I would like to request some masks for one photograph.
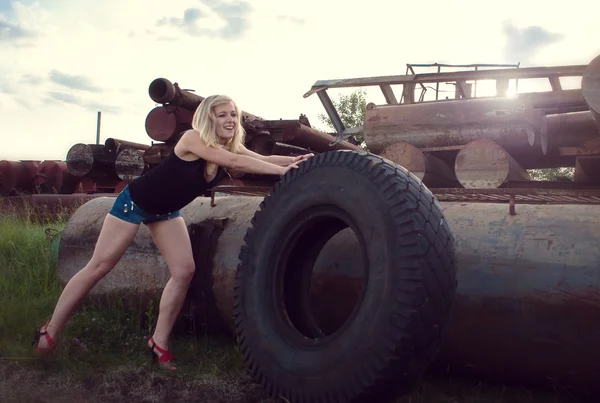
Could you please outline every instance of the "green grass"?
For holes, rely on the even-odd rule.
[[[171,347],[180,370],[176,375],[158,371],[150,366],[150,358],[145,349],[146,342],[156,318],[156,300],[151,309],[126,307],[118,297],[99,303],[88,301],[77,311],[59,338],[57,352],[50,357],[42,359],[34,358],[31,345],[34,330],[49,318],[62,288],[57,277],[56,243],[52,244],[52,235],[64,228],[64,221],[45,223],[11,215],[0,216],[0,401],[39,401],[41,395],[46,402],[76,400],[94,401],[171,401],[272,402],[261,388],[251,382],[233,341],[186,333],[173,334]],[[400,399],[399,403],[495,403],[515,402],[530,403],[557,403],[561,401],[556,393],[537,393],[521,388],[509,388],[448,379],[427,381],[420,385],[413,394]]]
[[[33,331],[30,327],[32,323],[40,322],[42,315],[50,311],[60,290],[56,275],[56,261],[51,242],[45,232],[46,228],[53,228],[60,231],[62,227],[61,223],[46,226],[29,222],[24,222],[16,217],[5,216],[0,219],[0,353],[4,356],[13,354],[20,355],[25,352],[25,341],[31,339]]]

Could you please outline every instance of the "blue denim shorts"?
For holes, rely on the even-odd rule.
[[[109,213],[114,216],[125,221],[135,224],[139,224],[143,223],[145,224],[173,219],[181,216],[180,211],[176,211],[164,214],[154,214],[146,212],[132,202],[128,184],[116,199]]]

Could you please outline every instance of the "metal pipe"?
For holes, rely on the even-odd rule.
[[[174,84],[165,78],[157,78],[149,84],[149,96],[155,102],[163,104],[168,103],[172,105],[178,105],[190,111],[194,112],[200,104],[205,98],[187,90],[182,90],[176,82]],[[242,111],[242,117],[244,121],[261,120],[262,118],[244,111]]]
[[[171,142],[176,141],[182,132],[191,128],[191,124],[193,113],[183,108],[166,104],[165,106],[156,107],[151,110],[146,117],[145,122],[145,128],[148,135],[152,140],[162,142]]]
[[[314,129],[302,123],[298,120],[263,120],[246,124],[247,131],[261,131],[268,130],[272,138],[277,142],[283,142],[287,144],[321,152],[333,150],[361,150],[361,148],[348,142],[344,141],[338,143],[330,147],[330,143],[336,138],[330,134]]]
[[[151,147],[150,145],[133,142],[114,138],[107,138],[104,144],[107,149],[111,152],[117,153],[126,148],[138,150],[146,150]]]
[[[146,164],[153,166],[160,164],[172,151],[174,145],[165,143],[154,143],[149,149],[144,151],[143,157]]]
[[[458,293],[450,329],[434,366],[455,369],[475,368],[482,374],[544,382],[549,379],[579,390],[600,390],[597,378],[600,373],[600,349],[597,342],[600,332],[600,263],[600,205],[516,205],[516,215],[510,215],[508,205],[497,203],[464,203],[442,202],[443,213],[455,237]],[[227,331],[232,327],[233,288],[239,253],[249,224],[263,197],[216,197],[214,209],[207,198],[198,198],[181,211],[188,226],[198,269],[195,282],[187,298],[201,318],[210,318],[209,329]],[[354,235],[346,229],[328,242],[315,264],[311,297],[316,321],[324,326],[333,326],[352,305],[357,282],[361,281]],[[142,227],[122,260],[91,292],[95,295],[110,293],[144,293],[162,288],[169,277],[167,267],[154,246],[147,228]],[[115,198],[96,198],[74,213],[63,232],[59,248],[58,275],[64,284],[90,260],[105,215]]]
[[[69,194],[74,192],[80,183],[80,178],[70,173],[68,170],[66,162],[62,161],[58,161],[44,160],[38,167],[36,171],[36,176],[34,180],[35,186],[37,193],[56,193]]]

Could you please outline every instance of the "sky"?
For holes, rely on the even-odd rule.
[[[307,115],[312,125],[325,130],[318,117],[324,110],[317,96],[302,97],[317,80],[403,74],[407,63],[520,63],[521,67],[578,64],[587,64],[600,53],[597,31],[600,2],[574,0],[554,6],[538,0],[491,2],[464,0],[450,4],[446,1],[409,2],[373,0],[353,3],[346,0],[236,0],[39,0],[0,0],[0,160],[64,160],[69,149],[75,143],[95,143],[98,110],[102,112],[100,142],[109,137],[150,144],[144,125],[146,114],[157,105],[148,97],[148,87],[153,78],[164,77],[204,97],[217,93],[229,95],[246,111],[267,119],[297,119],[301,113]],[[380,104],[385,102],[378,88],[370,88],[367,101]],[[353,90],[329,90],[332,99]],[[577,87],[580,81],[565,80],[567,89]],[[545,90],[536,83],[530,90]],[[519,84],[520,93],[528,89]]]

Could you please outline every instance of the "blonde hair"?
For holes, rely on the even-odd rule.
[[[221,147],[226,149],[231,152],[237,152],[240,145],[244,142],[245,131],[241,123],[241,110],[231,98],[225,95],[211,95],[202,101],[194,113],[191,124],[192,128],[199,133],[199,136],[208,147]],[[219,144],[219,139],[217,135],[215,122],[216,118],[214,107],[229,102],[233,103],[236,113],[236,118],[234,124],[234,136],[223,145]],[[206,171],[209,175],[216,170],[217,164],[206,162]]]

